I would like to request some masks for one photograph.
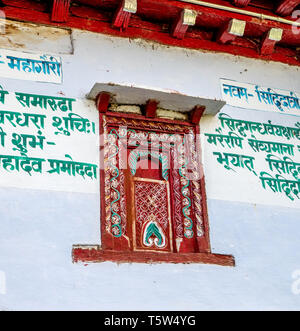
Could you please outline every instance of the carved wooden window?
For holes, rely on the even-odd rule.
[[[208,220],[206,203],[205,186],[200,157],[199,125],[186,121],[177,121],[111,112],[101,109],[101,103],[99,107],[100,114],[101,160],[100,192],[101,196],[101,246],[74,246],[73,253],[73,261],[96,262],[110,261],[123,262],[138,262],[209,263],[234,266],[234,257],[227,255],[212,254],[210,249]]]
[[[196,145],[197,127],[186,123],[177,124],[170,121],[162,121],[111,115],[103,115],[102,120],[104,139],[104,159],[102,181],[103,188],[102,211],[102,248],[110,250],[132,251],[173,252],[209,252],[208,227],[205,221],[205,212],[201,179],[200,169],[196,151]],[[185,160],[187,139],[189,141],[191,157]],[[191,168],[189,162],[195,163]]]

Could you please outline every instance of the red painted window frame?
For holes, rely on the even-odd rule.
[[[100,159],[101,166],[100,173],[100,189],[101,211],[101,246],[81,245],[74,245],[73,250],[73,262],[95,263],[108,261],[122,263],[196,263],[213,264],[225,266],[235,266],[235,259],[232,255],[215,254],[211,252],[209,232],[209,224],[207,206],[207,200],[205,186],[205,179],[203,175],[201,178],[201,184],[202,206],[203,218],[204,236],[198,243],[199,251],[191,253],[167,253],[140,251],[129,250],[122,246],[113,248],[105,236],[105,219],[106,215],[105,210],[105,187],[104,182],[105,178],[104,167],[104,160],[102,156]],[[195,129],[196,134],[200,134],[200,125],[189,122],[157,118],[147,118],[146,116],[113,112],[107,112],[102,110],[98,107],[100,111],[99,115],[100,129],[100,136],[103,140],[104,127],[103,122],[104,116],[120,117],[125,119],[140,120],[174,125],[174,124],[187,126]],[[104,146],[104,141],[100,141],[100,146]],[[200,161],[200,171],[204,172]]]

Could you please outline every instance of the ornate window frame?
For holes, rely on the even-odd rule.
[[[120,152],[121,140],[126,140],[126,145],[130,138],[139,139],[138,135],[159,133],[163,135],[180,137],[184,135],[190,137],[191,144],[198,144],[193,146],[193,151],[202,149],[195,138],[200,135],[199,121],[203,112],[199,115],[195,111],[188,121],[166,119],[143,115],[120,113],[113,111],[108,111],[109,96],[105,102],[98,102],[98,108],[100,115],[100,133],[102,149],[100,163],[101,235],[101,245],[73,245],[73,262],[98,262],[111,261],[121,263],[199,263],[216,264],[226,266],[235,266],[235,261],[232,255],[212,254],[210,245],[205,180],[199,152],[194,153],[192,160],[196,166],[193,171],[201,172],[202,176],[193,180],[188,179],[185,175],[186,171],[184,162],[180,165],[178,170],[171,166],[168,171],[168,162],[170,162],[164,154],[151,150],[144,151],[139,148],[130,152],[128,160],[130,171],[133,177],[136,173],[136,165],[138,159],[149,155],[157,159],[161,166],[163,180],[167,182],[170,205],[172,209],[170,224],[171,228],[169,233],[175,237],[169,251],[155,251],[138,249],[131,230],[126,229],[128,217],[132,223],[133,213],[126,211],[126,195],[131,184],[127,182],[124,172],[116,163],[120,164],[125,161],[119,156],[115,159],[116,155]],[[159,234],[159,226],[153,225],[150,221],[148,231],[154,228],[158,235],[157,247],[167,239]],[[173,150],[185,143],[179,140],[173,142]],[[172,189],[171,193],[168,180],[169,176],[172,177]],[[153,243],[153,237],[151,243],[147,237],[149,245]]]

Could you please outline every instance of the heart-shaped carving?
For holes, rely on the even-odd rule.
[[[150,247],[155,246],[160,249],[164,248],[166,245],[166,239],[164,233],[162,229],[157,222],[153,221],[149,221],[144,228],[143,239],[143,245],[147,247]]]

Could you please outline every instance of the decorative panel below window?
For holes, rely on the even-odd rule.
[[[170,198],[169,183],[166,181],[155,181],[151,179],[141,178],[134,178],[134,187],[132,196],[132,200],[135,201],[134,205],[133,234],[133,246],[135,250],[152,250],[173,252],[172,230],[171,217]]]

